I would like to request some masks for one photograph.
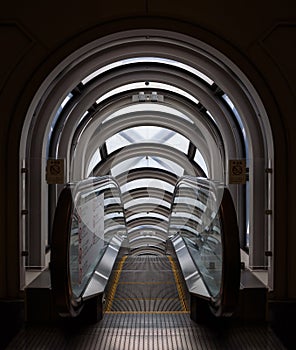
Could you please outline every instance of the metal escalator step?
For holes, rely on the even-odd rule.
[[[179,311],[183,311],[179,298],[170,298],[168,299],[162,298],[158,299],[114,299],[112,309],[114,311],[124,311],[128,312],[132,311],[147,312],[154,312]]]
[[[176,268],[171,259],[167,256],[159,257],[146,256],[136,257],[129,256],[124,258],[124,261],[118,263],[113,282],[114,284],[111,291],[107,297],[107,303],[106,312],[119,313],[128,312],[126,313],[161,312],[188,312],[183,299],[183,293],[180,292],[182,288],[176,275]]]

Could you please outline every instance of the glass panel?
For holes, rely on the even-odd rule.
[[[204,159],[202,155],[198,149],[197,148],[195,153],[194,160],[200,167],[201,167],[204,172],[207,178],[208,176],[208,170]]]
[[[160,205],[170,209],[171,203],[168,202],[154,197],[144,197],[142,198],[133,199],[125,203],[125,209],[128,209],[134,206],[143,205],[145,204],[149,205],[153,205],[158,206]]]
[[[122,205],[119,191],[112,181],[110,184],[105,182],[102,186],[97,185],[91,186],[81,186],[79,182],[72,190],[74,205],[70,242],[69,255],[69,260],[72,291],[75,296],[79,297],[85,288],[93,272],[104,252],[112,236],[106,234],[108,228],[117,226],[116,234],[122,236],[126,234]]]
[[[132,169],[139,169],[145,167],[149,167],[168,171],[180,177],[184,174],[184,169],[176,163],[161,157],[146,156],[144,157],[135,157],[124,161],[118,164],[111,169],[111,175],[115,177],[120,175],[125,172]]]
[[[52,135],[53,131],[60,116],[64,108],[67,103],[73,96],[73,94],[71,93],[69,93],[62,102],[57,111],[52,121],[49,132],[48,137],[47,148],[47,152],[46,157],[48,157],[49,148],[50,144],[50,142]]]
[[[228,95],[225,94],[221,97],[224,99],[231,109],[234,115],[238,122],[243,135],[246,148],[246,158],[248,158],[248,143],[246,135],[246,132],[241,118],[239,113],[236,108],[234,104],[231,100]]]
[[[155,218],[161,219],[162,220],[166,222],[168,221],[168,217],[164,216],[165,215],[158,214],[154,212],[148,212],[150,213],[144,212],[140,212],[142,213],[138,213],[131,216],[126,219],[127,223],[130,221],[137,219]]]
[[[126,192],[136,188],[150,188],[148,187],[154,188],[158,188],[168,192],[173,193],[174,189],[174,186],[162,180],[150,178],[143,178],[135,180],[134,180],[127,183],[121,186],[121,190],[123,194]]]
[[[203,178],[202,185],[197,185],[196,181],[185,180],[178,185],[175,198],[172,207],[169,232],[170,235],[180,234],[183,239],[194,262],[211,296],[215,298],[219,294],[222,277],[222,245],[220,231],[221,222],[219,216],[219,208],[222,198],[224,186],[207,181]]]
[[[183,69],[197,76],[209,84],[211,85],[215,82],[205,74],[194,68],[188,65],[171,59],[159,57],[136,57],[134,58],[128,58],[120,61],[114,62],[103,67],[90,74],[81,81],[82,84],[86,84],[93,79],[103,73],[114,68],[130,64],[137,63],[145,62],[158,63],[169,65]]]
[[[180,224],[179,219],[176,224],[175,226],[171,220],[170,223],[170,227],[171,233],[174,232],[178,232],[186,234],[188,232],[194,235],[198,235],[198,231],[196,229],[186,225],[187,224],[182,225],[182,227],[180,230]]]
[[[202,221],[201,218],[197,217],[197,216],[187,212],[178,211],[178,214],[176,214],[172,215],[171,222],[172,223],[174,223],[175,222],[180,224],[181,220],[185,224],[190,220],[196,223],[196,232],[200,231],[197,229],[202,225]]]
[[[141,157],[134,157],[121,162],[116,165],[110,169],[111,175],[115,177],[120,176],[121,174],[126,172],[131,169],[140,168],[140,162],[142,162],[144,157],[140,156]],[[142,167],[144,166],[146,165],[142,165]]]
[[[142,225],[129,229],[128,233],[130,234],[134,234],[135,232],[144,230],[145,231],[153,231],[157,232],[159,231],[165,233],[163,234],[167,234],[167,230],[161,227],[154,225]]]
[[[140,235],[134,238],[129,240],[130,243],[135,243],[133,242],[139,241],[145,239],[150,239],[157,240],[163,242],[165,242],[165,239],[156,236],[152,234],[150,235],[148,234]]]
[[[182,204],[182,203],[186,205],[188,209],[188,212],[190,212],[194,210],[194,208],[198,208],[203,211],[205,211],[207,207],[206,206],[203,202],[203,198],[195,198],[184,196],[178,196],[177,198],[176,196],[174,203],[178,204]],[[188,191],[187,194],[188,196]]]
[[[93,155],[88,166],[87,171],[87,177],[89,177],[90,176],[92,171],[94,168],[101,160],[100,150],[98,148]]]
[[[182,152],[186,154],[188,153],[189,144],[189,140],[187,139],[183,136],[179,134],[175,133],[175,134],[171,136],[168,140],[163,143],[177,149]]]
[[[119,133],[115,135],[106,140],[106,144],[108,155],[116,150],[129,145],[131,144],[131,141],[126,138],[120,133]]]
[[[106,140],[106,144],[108,153],[110,153],[122,147],[132,144],[142,142],[153,142],[162,144],[170,146],[177,149],[183,153],[187,154],[189,146],[189,140],[182,135],[175,132],[169,129],[153,126],[139,126],[122,131]]]

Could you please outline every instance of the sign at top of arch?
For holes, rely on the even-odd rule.
[[[49,159],[47,160],[46,171],[46,180],[48,184],[64,184],[65,182],[65,164],[64,159]]]
[[[229,184],[245,184],[246,182],[246,160],[244,159],[237,159],[235,160],[229,160]]]

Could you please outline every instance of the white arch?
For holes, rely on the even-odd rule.
[[[35,208],[41,209],[42,216],[31,217],[29,229],[32,235],[32,241],[37,243],[30,248],[36,265],[46,264],[43,252],[47,234],[48,224],[46,215],[47,209],[47,185],[44,181],[47,139],[54,116],[61,103],[72,89],[87,75],[99,68],[114,61],[114,57],[119,58],[126,58],[135,56],[147,56],[152,52],[154,56],[166,57],[172,59],[176,59],[197,69],[213,79],[233,101],[242,118],[246,132],[250,153],[250,170],[251,216],[252,232],[254,240],[250,249],[250,254],[254,265],[262,263],[262,234],[265,230],[265,218],[257,213],[264,213],[265,205],[263,198],[268,197],[268,203],[272,201],[272,183],[270,193],[265,194],[264,185],[264,168],[273,165],[273,140],[268,118],[264,107],[255,89],[241,70],[226,57],[212,47],[196,39],[175,32],[152,30],[147,29],[122,32],[100,38],[84,46],[75,52],[57,66],[47,78],[37,92],[28,110],[22,133],[20,145],[20,155],[21,167],[25,165],[31,168],[30,183],[34,184],[34,190],[29,188],[30,202],[29,213],[34,213]],[[204,93],[205,98],[199,98],[210,112],[219,106]],[[272,238],[272,223],[269,228],[270,241]],[[166,48],[165,53],[162,48],[164,42]],[[81,111],[86,111],[80,104]],[[200,97],[202,92],[200,88]]]

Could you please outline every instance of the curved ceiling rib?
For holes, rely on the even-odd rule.
[[[162,199],[167,202],[171,203],[173,195],[173,193],[166,190],[162,188],[158,188],[154,187],[154,183],[149,186],[149,190],[147,187],[138,187],[131,190],[122,194],[122,197],[124,202],[131,199],[135,199],[149,196],[149,197],[153,198]]]
[[[163,111],[172,130],[190,140],[188,151],[179,157],[179,165],[189,164],[199,173],[207,168],[207,175],[215,180],[222,178],[227,184],[228,160],[248,157],[249,178],[247,190],[231,189],[238,215],[241,233],[246,237],[246,227],[252,238],[250,249],[251,265],[262,267],[265,263],[264,249],[267,239],[263,233],[267,232],[272,238],[273,218],[267,223],[263,214],[272,188],[266,189],[265,167],[273,163],[273,140],[268,118],[260,97],[244,73],[222,53],[198,39],[174,32],[150,29],[125,31],[98,38],[72,53],[53,70],[39,88],[29,107],[24,125],[20,147],[21,168],[24,161],[31,170],[28,174],[28,224],[24,235],[34,253],[40,245],[38,252],[30,257],[30,263],[37,266],[45,262],[44,248],[50,241],[50,224],[60,186],[48,186],[45,180],[44,160],[50,158],[62,158],[66,160],[68,181],[88,175],[92,168],[103,168],[110,160],[106,145],[107,138],[103,130],[105,124],[111,128],[110,138],[112,133],[112,123],[131,121],[131,109],[140,104],[139,98],[156,92],[160,98],[156,102],[148,101],[152,108],[147,108],[138,119],[138,125],[143,125],[154,118],[154,126],[165,127],[165,123],[159,124]],[[162,189],[166,203],[172,191],[171,176],[160,171],[162,179],[155,178],[148,189],[146,180],[139,168],[131,170],[133,180],[125,183],[126,176],[121,177],[126,204],[133,195],[143,199],[149,197],[149,191],[154,197],[161,196]],[[149,223],[129,230],[129,236],[141,234],[142,230],[150,230],[158,236],[166,230]],[[157,245],[149,247],[139,239],[136,254],[143,252],[154,254],[164,252]],[[77,168],[77,176],[73,177],[70,164],[75,157]],[[111,167],[116,176],[120,175],[120,168]],[[40,216],[34,214],[37,207],[42,212]],[[205,165],[203,169],[200,161],[202,157]],[[123,170],[127,164],[119,163]],[[155,106],[160,106],[158,115]],[[36,191],[35,185],[41,189]],[[151,177],[154,172],[149,170]]]
[[[104,127],[100,128],[100,130],[94,130],[91,126],[89,129],[92,134],[89,139],[87,151],[82,149],[80,153],[78,149],[76,155],[80,154],[79,158],[85,159],[86,164],[90,161],[91,157],[96,149],[100,147],[104,141],[108,140],[110,136],[130,128],[139,127],[143,125],[147,126],[154,126],[165,129],[169,129],[181,135],[189,140],[193,145],[199,149],[205,160],[214,159],[218,160],[221,157],[217,150],[216,141],[211,133],[204,127],[201,129],[185,120],[170,114],[165,113],[161,111],[139,111],[131,113],[127,115],[123,114],[103,124]],[[206,168],[210,168],[210,164],[208,163]],[[160,105],[158,109],[162,109]]]
[[[195,176],[199,175],[192,161],[189,160],[184,153],[166,145],[154,143],[146,143],[137,143],[129,145],[111,153],[108,158],[103,161],[97,165],[92,174],[96,176],[109,174],[111,168],[128,159],[136,157],[145,157],[149,156],[160,157],[167,159],[181,166],[186,174]]]
[[[190,76],[176,76],[175,71],[167,72],[163,72],[159,69],[158,73],[154,73],[156,81],[164,81],[168,82],[173,86],[180,86],[183,91],[189,91],[193,94],[200,97],[205,102],[200,106],[196,106],[194,115],[195,123],[205,123],[205,119],[204,115],[200,116],[196,122],[196,117],[200,114],[201,106],[206,110],[210,110],[212,115],[215,115],[215,119],[218,127],[222,132],[228,132],[223,137],[223,142],[219,142],[220,146],[225,143],[229,152],[235,152],[237,145],[235,141],[238,137],[237,135],[232,135],[229,131],[233,132],[237,129],[229,125],[229,112],[223,105],[215,93],[210,87],[202,85],[200,81],[194,79]],[[71,113],[71,117],[67,116],[62,128],[60,128],[63,132],[60,138],[60,150],[59,157],[68,157],[70,151],[65,146],[71,144],[70,140],[79,121],[87,110],[96,109],[97,107],[95,102],[98,97],[98,86],[100,91],[107,91],[117,86],[121,80],[126,79],[131,82],[142,80],[143,88],[145,88],[144,82],[146,78],[153,76],[153,72],[147,71],[136,71],[130,75],[128,70],[123,76],[118,74],[112,79],[108,76],[101,80],[97,79],[100,84],[87,89],[81,93],[81,102],[74,105]],[[84,145],[89,143],[89,138],[84,138],[87,134],[84,132],[91,126],[92,131],[96,129],[95,125],[91,125],[96,121],[96,125],[100,125],[107,116],[108,110],[99,108],[99,113],[87,113],[92,118],[83,128],[83,136],[81,135],[79,143]],[[203,128],[203,132],[213,131],[213,122],[211,128],[208,124]],[[115,109],[114,105],[109,113]],[[120,98],[116,94],[115,99]],[[72,142],[76,145],[77,141]],[[62,153],[67,150],[66,154]],[[126,86],[126,80],[124,81]]]
[[[152,57],[130,58],[120,63],[115,62],[97,70],[84,79],[73,90],[52,131],[50,150],[57,157],[64,157],[71,166],[68,175],[71,180],[79,180],[89,175],[96,176],[111,174],[117,179],[122,189],[129,238],[132,249],[141,251],[140,247],[157,246],[157,250],[161,249],[157,240],[166,240],[155,228],[166,230],[170,207],[171,192],[154,186],[153,181],[162,181],[168,185],[174,186],[179,176],[186,175],[198,176],[205,173],[212,178],[223,181],[226,172],[225,160],[235,154],[242,156],[244,152],[241,132],[238,128],[229,108],[221,97],[223,93],[212,80],[203,73],[190,66],[172,60]],[[199,218],[191,213],[187,220],[189,229],[198,228]],[[153,180],[146,183],[146,190],[140,190],[129,186],[144,178]],[[153,227],[149,235],[144,227]],[[149,132],[155,136],[148,137]]]
[[[120,184],[122,191],[124,197],[125,193],[124,186],[128,183],[130,183],[139,179],[144,179],[144,183],[141,184],[146,186],[147,189],[147,179],[159,180],[161,182],[167,183],[173,192],[175,184],[179,177],[171,172],[164,170],[159,170],[152,168],[147,167],[143,167],[141,170],[133,169],[129,171],[123,173],[119,176],[116,177],[117,181]],[[146,190],[150,192],[150,187]],[[139,170],[141,172],[139,175]]]

